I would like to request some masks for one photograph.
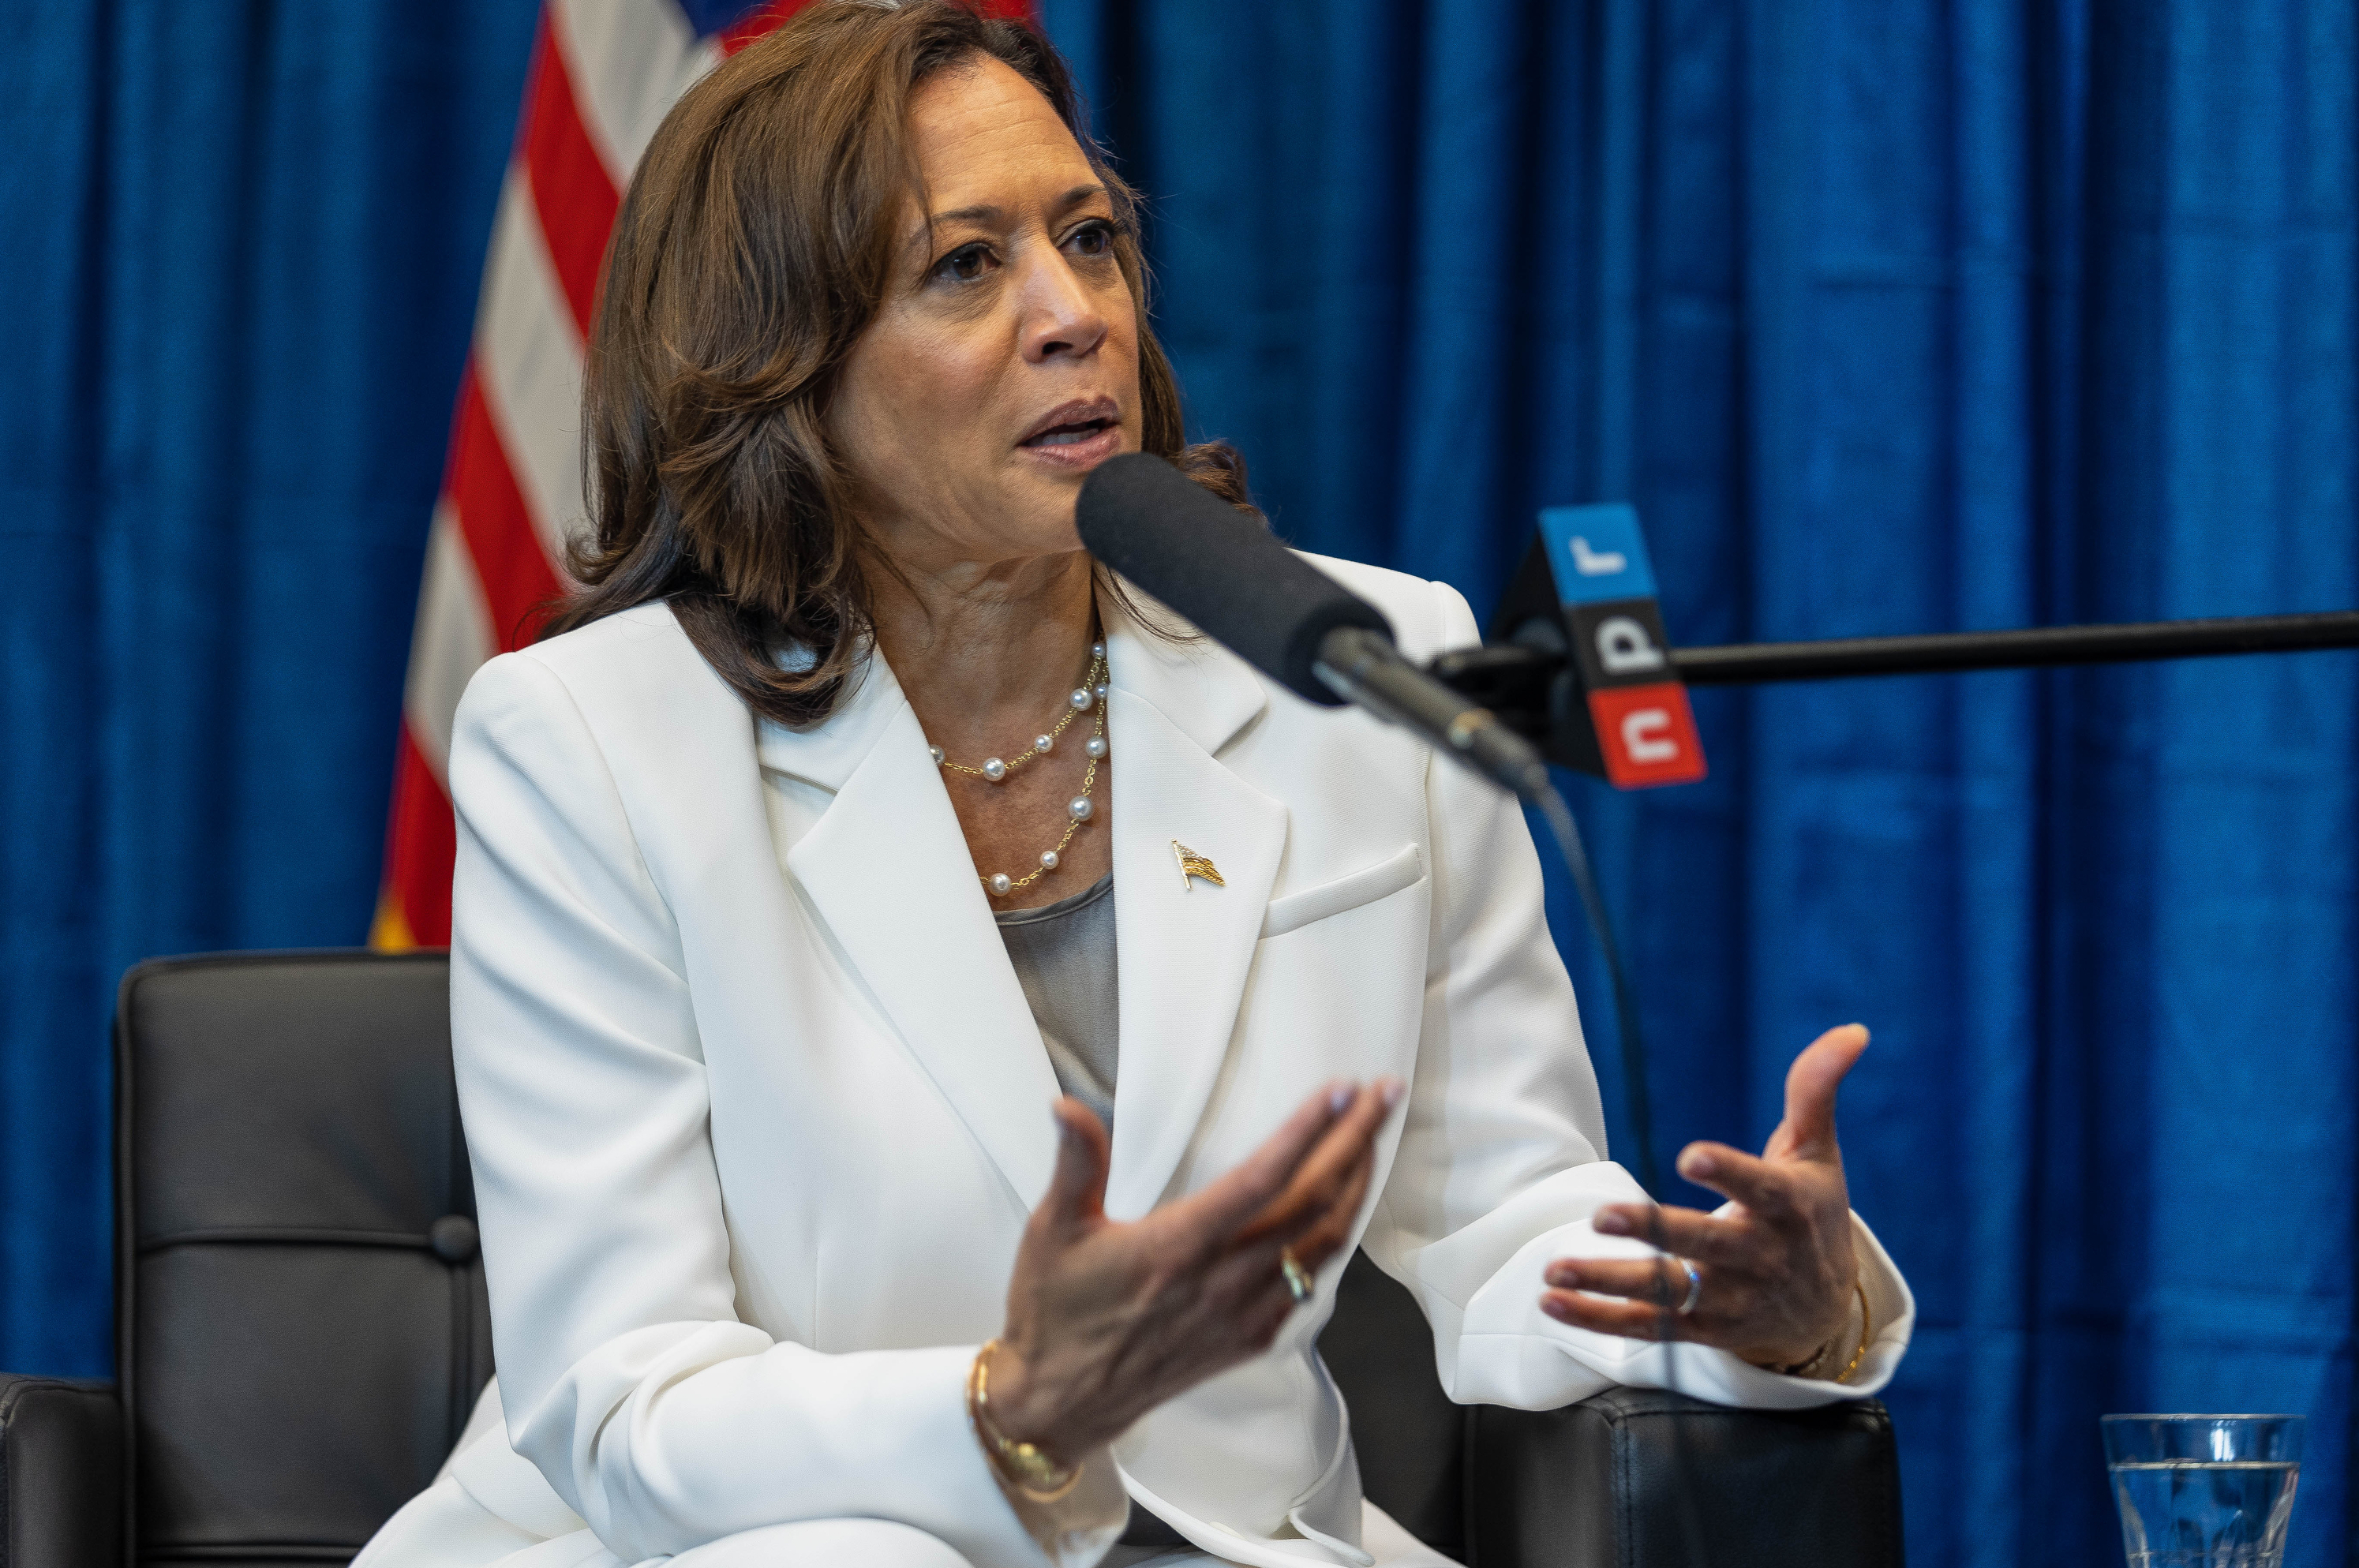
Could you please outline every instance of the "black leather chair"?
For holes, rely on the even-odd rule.
[[[116,1025],[117,1382],[0,1376],[0,1568],[342,1563],[438,1468],[493,1365],[472,1192],[451,1082],[443,956],[323,953],[201,956],[142,964],[123,981]],[[1795,1415],[1731,1410],[1652,1392],[1618,1390],[1557,1412],[1452,1406],[1437,1386],[1425,1324],[1407,1293],[1359,1258],[1321,1346],[1348,1395],[1368,1494],[1419,1535],[1477,1568],[1739,1563],[1754,1568],[1896,1568],[1901,1560],[1897,1461],[1886,1412],[1872,1400]]]

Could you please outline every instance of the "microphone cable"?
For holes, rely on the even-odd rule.
[[[1636,1175],[1651,1199],[1661,1203],[1662,1190],[1653,1146],[1647,1054],[1636,992],[1576,822],[1560,792],[1552,782],[1530,797],[1546,820],[1583,908],[1589,926],[1606,967],[1613,995],[1625,1084],[1625,1104],[1636,1149]]]
[[[1625,1106],[1637,1147],[1637,1175],[1653,1205],[1655,1223],[1649,1242],[1666,1260],[1676,1256],[1664,1244],[1659,1223],[1662,1194],[1652,1143],[1646,1048],[1638,1014],[1636,995],[1576,821],[1560,790],[1551,783],[1530,797],[1547,822],[1578,894],[1611,981],[1625,1085]],[[1687,1441],[1682,1410],[1668,1411],[1669,1465],[1685,1505],[1676,1508],[1688,1563],[1701,1568],[1709,1562],[1691,1479],[1698,1474]],[[1667,1281],[1666,1294],[1658,1303],[1657,1340],[1663,1351],[1664,1391],[1676,1399],[1685,1396],[1679,1384],[1676,1345],[1680,1342]]]

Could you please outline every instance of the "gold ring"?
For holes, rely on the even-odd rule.
[[[1307,1301],[1313,1293],[1313,1279],[1294,1256],[1290,1248],[1282,1249],[1279,1258],[1281,1275],[1292,1300],[1298,1304]]]

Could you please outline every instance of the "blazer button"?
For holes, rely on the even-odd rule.
[[[430,1248],[439,1258],[453,1266],[464,1264],[476,1257],[479,1245],[478,1228],[473,1221],[462,1215],[450,1214],[437,1220],[430,1227],[429,1236]]]

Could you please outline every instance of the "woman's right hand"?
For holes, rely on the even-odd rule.
[[[1371,1085],[1333,1084],[1311,1097],[1247,1160],[1212,1185],[1126,1225],[1110,1221],[1102,1209],[1109,1160],[1108,1135],[1091,1111],[1071,1097],[1056,1104],[1061,1147],[1050,1186],[1027,1224],[1011,1280],[1006,1325],[987,1372],[991,1422],[1008,1438],[1031,1442],[1055,1460],[1070,1463],[1118,1436],[1155,1406],[1267,1348],[1296,1306],[1281,1269],[1283,1251],[1313,1274],[1345,1243],[1372,1177],[1375,1132],[1402,1094],[1399,1082],[1385,1078]]]

